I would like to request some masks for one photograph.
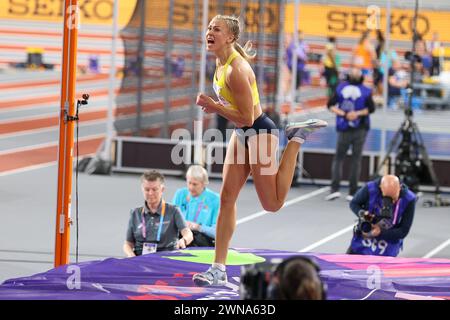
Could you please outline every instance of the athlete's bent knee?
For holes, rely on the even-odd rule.
[[[275,213],[280,210],[283,205],[283,203],[279,203],[277,202],[275,203],[263,204],[264,211],[265,210],[269,212],[274,213]]]

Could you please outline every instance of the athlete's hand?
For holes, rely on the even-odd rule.
[[[206,113],[212,113],[216,112],[215,107],[215,101],[210,97],[202,93],[200,93],[197,95],[196,104],[200,106],[201,106],[203,111]]]

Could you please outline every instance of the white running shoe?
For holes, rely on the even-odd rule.
[[[291,141],[295,141],[299,143],[304,143],[308,135],[317,129],[325,127],[329,124],[326,121],[318,119],[310,119],[303,122],[292,122],[287,125],[285,130],[287,138]]]
[[[331,201],[341,197],[341,193],[339,191],[331,193],[325,197],[326,202],[327,201]]]
[[[198,286],[222,286],[226,285],[227,281],[227,276],[226,271],[223,271],[218,268],[214,267],[210,267],[206,272],[198,273],[193,275],[193,279],[194,283]]]
[[[351,195],[347,195],[346,198],[347,201],[350,202],[353,200],[353,196]]]

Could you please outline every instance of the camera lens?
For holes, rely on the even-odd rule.
[[[371,231],[372,227],[371,223],[366,221],[361,223],[360,228],[362,232],[367,233]]]

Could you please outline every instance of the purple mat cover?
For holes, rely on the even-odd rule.
[[[180,251],[164,252],[131,258],[118,259],[112,258],[101,261],[91,261],[63,266],[35,275],[5,281],[0,287],[0,299],[67,300],[238,300],[241,269],[241,265],[287,258],[300,253],[294,252],[253,249],[230,249],[227,270],[229,283],[222,287],[196,287],[191,280],[194,273],[204,271],[208,268],[213,258],[214,251],[209,248],[193,248]],[[301,253],[317,261],[321,269],[320,276],[328,288],[328,300],[391,300],[395,299],[418,300],[433,300],[450,299],[450,260],[444,259],[400,258],[309,253]]]

